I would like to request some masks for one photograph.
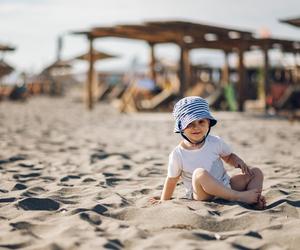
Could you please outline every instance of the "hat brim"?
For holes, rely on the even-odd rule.
[[[174,133],[180,133],[192,122],[196,120],[203,119],[209,119],[210,123],[210,127],[212,127],[216,125],[217,124],[217,120],[211,116],[209,117],[205,117],[191,120],[186,124],[181,124],[181,126],[179,125],[180,121],[176,121],[175,124]]]

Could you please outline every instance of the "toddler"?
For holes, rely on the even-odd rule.
[[[175,133],[180,133],[183,139],[174,149],[169,156],[168,172],[164,185],[160,200],[162,201],[171,199],[173,193],[177,183],[181,177],[186,191],[186,198],[201,201],[207,201],[217,197],[232,201],[237,201],[249,204],[254,204],[256,208],[263,209],[266,205],[265,198],[261,195],[263,183],[263,172],[258,168],[250,168],[240,157],[233,153],[231,149],[220,137],[209,134],[212,127],[216,125],[217,121],[211,114],[209,110],[208,104],[205,99],[195,96],[190,96],[182,99],[175,104],[173,112],[175,119]],[[242,173],[230,177],[227,173],[223,165],[223,161],[236,168],[240,168]],[[151,202],[155,202],[154,198]]]

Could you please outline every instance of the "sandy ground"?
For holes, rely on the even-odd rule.
[[[168,154],[181,138],[173,134],[173,123],[171,114],[145,114],[121,115],[109,105],[98,103],[94,111],[88,113],[82,104],[69,99],[38,97],[23,103],[1,102],[0,108],[0,249],[181,249],[300,249],[300,222],[299,218],[300,196],[300,125],[297,121],[292,123],[283,119],[235,113],[213,113],[220,122],[211,132],[224,138],[249,165],[261,167],[265,175],[264,194],[267,199],[267,210],[257,211],[248,206],[218,199],[212,202],[190,201],[183,199],[184,190],[182,185],[178,186],[174,195],[174,199],[154,206],[148,203],[149,197],[160,195],[166,173]],[[226,166],[230,174],[238,171]]]

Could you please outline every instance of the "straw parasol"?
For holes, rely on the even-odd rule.
[[[48,66],[42,71],[44,72],[48,72],[54,69],[70,69],[72,66],[69,61],[63,60],[58,60]]]
[[[93,59],[94,61],[106,59],[112,58],[116,58],[118,56],[107,53],[95,50],[93,50]],[[73,60],[82,60],[89,61],[90,59],[90,53],[88,52],[89,53],[85,53],[81,55],[74,57]]]
[[[15,49],[15,47],[11,47],[11,46],[0,44],[0,51],[14,51]]]
[[[291,18],[285,19],[281,19],[280,22],[285,23],[298,27],[300,27],[300,17],[296,17],[298,18]]]
[[[12,73],[10,72],[14,71],[14,68],[8,64],[3,60],[0,60],[0,78],[6,75]]]

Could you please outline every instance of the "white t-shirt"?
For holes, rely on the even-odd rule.
[[[176,177],[181,176],[186,190],[187,197],[191,199],[193,191],[192,184],[192,177],[194,170],[198,168],[202,168],[209,172],[213,177],[226,186],[229,187],[230,178],[226,172],[222,161],[220,157],[223,156],[227,156],[232,153],[231,149],[220,137],[216,136],[208,135],[203,146],[200,149],[190,150],[183,148],[180,144],[176,146],[169,156],[168,173],[168,177]]]

